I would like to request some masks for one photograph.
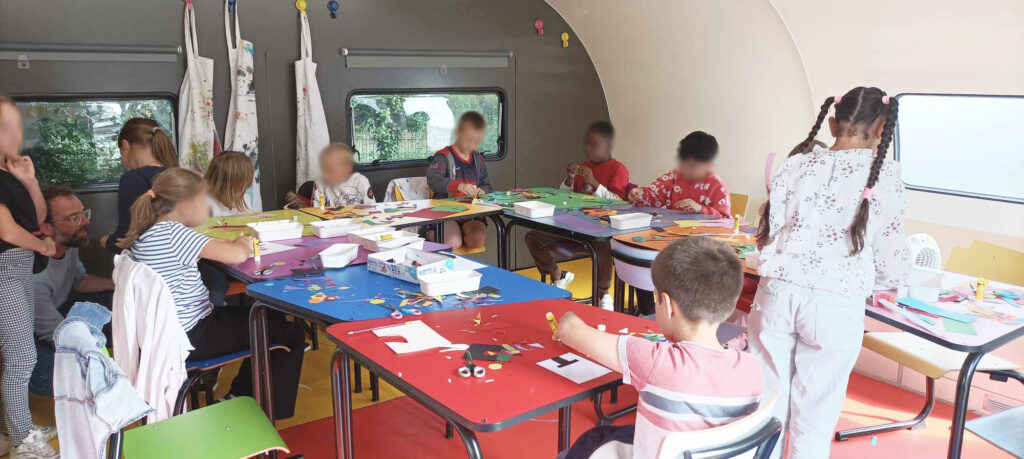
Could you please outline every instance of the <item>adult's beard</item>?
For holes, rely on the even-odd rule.
[[[66,247],[71,248],[81,248],[87,246],[89,242],[89,239],[87,235],[83,236],[69,235],[71,236],[60,234],[56,242]]]

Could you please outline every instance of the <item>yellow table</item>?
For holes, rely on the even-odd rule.
[[[225,217],[211,217],[201,226],[195,228],[195,230],[209,237],[227,240],[232,240],[241,234],[250,234],[247,224],[264,221],[281,220],[291,220],[297,217],[299,222],[305,225],[303,232],[303,236],[310,236],[314,233],[308,223],[322,220],[319,217],[291,209],[258,212],[235,216]],[[230,226],[239,228],[216,228],[219,226]]]
[[[368,225],[385,225],[399,227],[430,224],[445,221],[456,220],[502,214],[502,210],[499,206],[491,205],[466,203],[455,200],[430,199],[408,201],[379,203],[371,205],[351,205],[331,207],[322,210],[318,207],[312,207],[301,209],[302,213],[322,219],[328,220],[336,218],[354,218]],[[412,217],[403,215],[419,210],[433,208],[437,206],[454,206],[466,206],[464,211],[435,218]]]

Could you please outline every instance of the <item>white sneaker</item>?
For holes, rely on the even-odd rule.
[[[45,441],[30,441],[33,433],[39,433],[34,429],[22,444],[11,450],[11,459],[60,459],[60,454]]]
[[[7,456],[10,450],[11,442],[9,436],[0,433],[0,457]]]
[[[58,433],[56,427],[52,426],[40,426],[34,424],[24,442],[33,442],[40,441],[45,443],[50,441],[57,437]]]
[[[600,300],[600,307],[605,310],[612,311],[614,310],[614,303],[611,295],[606,293]]]
[[[553,286],[563,289],[568,290],[568,286],[574,278],[574,274],[572,272],[564,271],[563,270],[561,278],[552,282]]]

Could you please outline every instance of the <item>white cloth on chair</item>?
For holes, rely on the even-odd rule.
[[[414,200],[427,199],[431,199],[431,192],[425,177],[405,177],[393,179],[389,182],[383,202],[407,201]],[[401,199],[397,198],[400,193]]]
[[[147,422],[155,422],[172,416],[177,395],[187,375],[185,362],[190,351],[194,349],[178,319],[174,300],[169,289],[160,275],[143,263],[133,260],[129,254],[115,256],[112,334],[114,359],[128,377],[136,391],[156,411],[147,416]]]

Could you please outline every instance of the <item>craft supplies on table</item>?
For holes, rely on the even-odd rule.
[[[346,235],[353,231],[361,230],[363,224],[351,218],[341,218],[339,219],[312,222],[309,224],[313,229],[313,234],[319,238],[332,238]]]
[[[454,256],[440,253],[428,252],[408,247],[403,247],[398,249],[379,252],[368,256],[367,267],[369,271],[381,274],[414,283],[419,282],[420,276],[444,273],[454,268]]]
[[[577,384],[581,384],[612,372],[609,369],[574,353],[570,352],[549,359],[536,362],[539,366],[572,381]]]
[[[406,231],[397,230],[388,226],[380,226],[349,232],[350,242],[358,244],[370,251],[377,252],[384,250],[390,250],[402,247],[410,246],[417,249],[421,249],[422,245],[425,240],[414,233]]]
[[[399,337],[405,339],[405,342],[388,341],[384,343],[397,354],[404,354],[438,348],[448,348],[453,346],[452,342],[446,339],[420,320],[413,320],[394,327],[389,327],[373,330],[373,334],[379,337]]]
[[[556,206],[551,204],[546,203],[539,201],[528,201],[515,203],[513,209],[516,214],[531,218],[549,217],[553,216]]]
[[[622,230],[638,228],[649,227],[652,219],[652,215],[647,213],[636,212],[632,213],[627,213],[612,215],[608,216],[610,223],[613,228]]]
[[[344,243],[334,244],[318,253],[324,268],[341,268],[346,266],[354,260],[358,255],[360,246],[358,244]]]
[[[449,270],[445,272],[434,274],[425,274],[419,276],[419,282],[421,290],[425,295],[432,296],[438,296],[449,295],[462,292],[466,292],[478,290],[482,276],[480,273],[474,270]]]
[[[266,242],[294,239],[300,239],[303,234],[303,224],[299,222],[291,220],[274,220],[246,224],[252,229],[256,238]]]

